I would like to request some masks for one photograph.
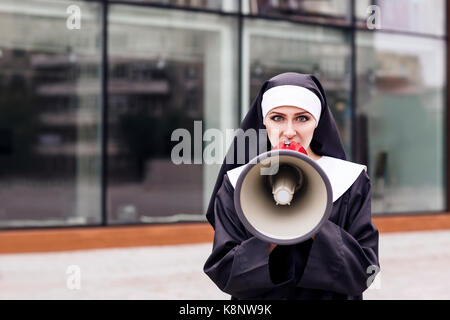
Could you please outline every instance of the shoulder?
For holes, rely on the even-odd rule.
[[[316,162],[326,174],[331,184],[333,195],[333,202],[340,198],[358,179],[362,175],[368,179],[367,171],[367,167],[364,165],[349,161],[327,156],[323,156],[319,159]],[[225,175],[227,177],[227,187],[234,191],[239,176],[246,166],[246,164],[227,171]]]
[[[365,178],[369,178],[367,174],[367,167],[361,164],[332,157],[327,156],[323,156],[315,162],[323,169],[329,179],[330,183],[332,187],[333,195],[333,202],[340,198],[344,193],[352,187],[355,183],[360,184]]]
[[[322,156],[319,160],[315,160],[321,167],[330,172],[337,172],[339,171],[345,174],[353,174],[357,173],[359,177],[359,173],[363,170],[367,172],[367,167],[362,164],[328,156]]]
[[[223,176],[222,183],[217,192],[216,196],[219,196],[223,198],[225,197],[230,198],[228,197],[233,197],[234,193],[234,187],[232,183],[228,174],[226,172]]]
[[[371,181],[369,176],[365,170],[362,170],[358,176],[350,187],[345,193],[346,201],[349,208],[358,208],[364,203],[368,201],[371,202]],[[353,213],[357,215],[357,212]],[[352,211],[352,209],[349,210]]]
[[[353,190],[353,192],[363,192],[370,190],[371,186],[371,180],[366,171],[364,170],[363,170],[354,182],[351,189]]]
[[[248,164],[245,164],[243,165],[227,171],[225,175],[226,176],[228,177],[228,181],[233,189],[235,188],[237,181],[241,173],[246,166]]]

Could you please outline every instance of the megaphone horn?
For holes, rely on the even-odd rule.
[[[263,240],[271,243],[284,245],[300,243],[310,238],[317,233],[324,222],[328,220],[332,207],[332,189],[328,177],[321,167],[310,157],[292,148],[287,149],[283,148],[269,151],[259,155],[249,162],[240,174],[236,184],[234,195],[234,203],[239,218],[250,233]],[[268,164],[276,164],[278,170],[274,170],[272,174],[266,175],[262,173]]]

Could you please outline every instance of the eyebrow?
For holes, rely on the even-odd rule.
[[[294,114],[294,115],[309,114],[309,112],[305,111],[301,112],[299,112]],[[286,114],[275,111],[273,111],[269,114],[273,114],[284,115]]]

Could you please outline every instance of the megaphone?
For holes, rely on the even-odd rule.
[[[258,238],[267,242],[282,245],[296,244],[311,238],[328,219],[332,209],[332,188],[328,177],[324,171],[313,159],[308,156],[302,147],[293,142],[289,145],[280,146],[257,156],[248,163],[239,175],[234,192],[234,204],[239,218],[248,231]]]

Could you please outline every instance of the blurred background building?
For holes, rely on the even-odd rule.
[[[37,230],[58,231],[61,240],[74,229],[101,232],[115,226],[128,227],[147,243],[172,243],[173,236],[180,238],[179,243],[190,242],[188,234],[201,236],[194,241],[208,241],[211,234],[204,215],[220,165],[201,163],[176,165],[171,160],[171,150],[179,142],[170,140],[176,128],[187,128],[195,140],[194,121],[202,121],[202,129],[236,129],[264,81],[279,73],[289,71],[315,74],[323,84],[349,159],[367,165],[373,188],[372,210],[381,230],[398,230],[450,227],[448,173],[448,63],[447,2],[443,0],[125,0],[118,1],[25,0],[0,0],[0,227],[5,236],[23,235],[20,249],[11,239],[2,242],[2,252],[26,251],[43,238],[25,238]],[[69,6],[79,9],[79,29],[72,26],[74,15]],[[105,235],[120,244],[120,236],[112,232]],[[69,239],[76,242],[83,237],[79,235]],[[107,246],[104,238],[96,246]],[[372,22],[380,24],[374,30]]]

